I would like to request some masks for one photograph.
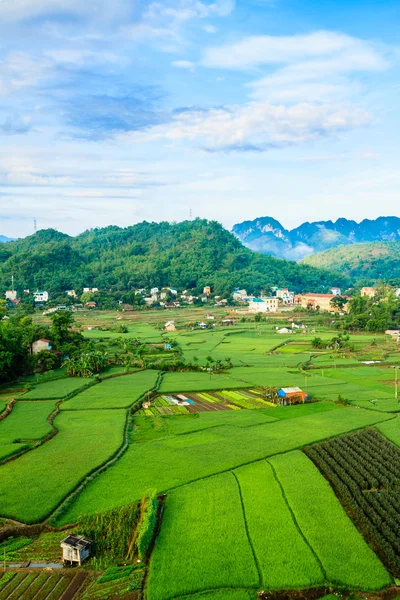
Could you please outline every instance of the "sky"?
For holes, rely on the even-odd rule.
[[[400,53],[398,38],[400,3],[394,0],[187,0],[0,0],[0,234],[18,238],[33,233],[35,218],[39,229],[53,227],[74,236],[86,229],[111,225],[127,226],[142,221],[177,221],[198,217],[218,220],[230,229],[235,223],[263,216],[273,216],[289,229],[307,221],[344,218],[360,219],[400,214],[400,114],[398,109]]]

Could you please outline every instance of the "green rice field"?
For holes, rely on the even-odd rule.
[[[0,423],[0,519],[9,518],[25,523],[38,523],[50,517],[58,526],[74,523],[84,515],[92,515],[141,501],[152,490],[163,495],[164,511],[159,534],[144,571],[121,587],[115,582],[102,583],[94,578],[81,598],[104,600],[110,593],[122,598],[129,583],[134,594],[145,580],[147,600],[255,600],[260,590],[279,594],[281,590],[300,590],[319,587],[358,592],[383,590],[393,583],[386,569],[344,511],[332,488],[302,450],[311,444],[372,426],[400,447],[400,406],[395,397],[393,365],[400,365],[400,346],[374,334],[350,334],[351,350],[314,350],[311,342],[315,335],[328,342],[338,332],[316,315],[301,315],[309,326],[307,334],[277,335],[276,327],[290,326],[293,316],[283,313],[260,323],[242,321],[236,313],[234,327],[211,327],[207,330],[192,329],[193,322],[206,320],[207,306],[184,310],[132,312],[118,320],[129,328],[126,334],[109,331],[121,313],[95,311],[77,316],[84,336],[96,347],[108,349],[113,364],[96,379],[66,377],[61,369],[44,382],[44,375],[34,375],[2,389],[0,415],[10,398],[17,398],[12,410]],[[137,372],[126,373],[122,365],[114,362],[121,339],[139,340],[145,350]],[[280,406],[274,394],[278,388],[299,387],[308,393],[310,402],[293,406]],[[176,320],[177,331],[168,333],[162,330],[166,317]],[[42,580],[49,600],[59,600],[50,588],[55,579]],[[32,595],[41,583],[32,578],[23,583]],[[215,310],[218,320],[227,316],[228,308]],[[173,352],[165,352],[164,342],[173,340]],[[58,405],[59,411],[52,425],[47,421]],[[23,559],[28,561],[31,544],[24,547]],[[59,579],[61,592],[70,581]],[[27,393],[14,392],[28,386]],[[25,581],[18,572],[18,582]]]
[[[79,378],[65,378],[43,383],[35,386],[34,388],[23,395],[23,400],[38,400],[61,399],[93,382],[91,379]]]
[[[157,371],[148,370],[130,375],[126,375],[105,380],[99,384],[88,388],[81,393],[68,400],[62,404],[61,409],[66,410],[104,409],[119,408],[127,408],[133,404],[144,394],[155,386],[158,375]]]

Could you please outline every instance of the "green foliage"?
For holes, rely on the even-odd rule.
[[[400,483],[399,471],[400,463],[400,449],[373,430],[368,430],[355,434],[341,437],[307,449],[307,453],[335,488],[340,499],[348,509],[354,521],[378,550],[394,576],[400,577],[400,560],[398,556],[398,531],[400,520],[400,512],[398,504],[398,490]]]
[[[324,292],[330,285],[348,286],[348,280],[340,275],[254,253],[243,246],[237,238],[216,222],[197,219],[178,223],[141,223],[124,229],[114,226],[88,231],[74,238],[52,230],[42,230],[31,236],[8,244],[4,251],[5,255],[0,268],[0,287],[5,290],[9,284],[9,272],[13,272],[23,288],[32,289],[46,283],[46,289],[51,293],[90,286],[126,292],[136,287],[167,287],[173,284],[182,289],[194,289],[200,293],[205,285],[210,285],[216,294],[228,296],[234,286],[252,289],[255,293],[269,285],[288,286],[296,291],[311,289]],[[134,298],[123,298],[132,305]],[[96,294],[95,301],[99,304],[100,295]],[[29,251],[29,263],[25,258]]]
[[[302,264],[306,264],[317,268],[328,269],[339,272],[357,282],[361,285],[368,285],[373,282],[384,280],[393,280],[400,277],[400,242],[397,241],[393,242],[373,242],[345,245],[308,256],[301,261]]]
[[[139,516],[139,508],[137,504],[131,504],[106,512],[93,515],[85,515],[79,519],[79,531],[88,538],[93,541],[93,555],[104,564],[119,562],[125,560],[129,554],[130,544],[136,528]],[[113,570],[109,569],[108,576]]]
[[[63,367],[70,376],[75,377],[87,378],[100,373],[104,370],[108,363],[107,354],[99,351],[95,351],[91,352],[87,352],[75,357],[66,359],[63,364]]]
[[[9,571],[2,576],[0,580],[0,590],[4,587],[15,577],[16,573],[12,571]]]
[[[322,338],[318,337],[316,337],[311,341],[312,348],[317,349],[322,349],[326,348],[326,342],[323,341]]]
[[[135,569],[143,568],[143,564],[141,562],[140,564],[121,567],[111,567],[106,570],[103,574],[97,581],[99,583],[103,583],[111,581],[114,581],[128,577]]]
[[[138,553],[139,559],[143,561],[147,558],[155,533],[157,521],[158,505],[158,499],[155,490],[152,490],[147,493],[145,498],[142,501],[142,507],[141,518],[135,544]]]

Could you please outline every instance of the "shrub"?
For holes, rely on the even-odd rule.
[[[158,499],[155,490],[153,490],[148,493],[147,498],[142,500],[142,518],[138,530],[136,541],[136,546],[140,560],[144,560],[147,556],[154,537],[157,521]]]

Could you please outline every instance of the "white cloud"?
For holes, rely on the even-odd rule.
[[[36,60],[27,54],[22,52],[10,52],[3,61],[0,60],[0,96],[4,96],[17,91],[37,85],[42,80],[51,75],[52,62],[44,58]]]
[[[205,25],[203,28],[204,31],[208,33],[213,34],[217,32],[218,31],[216,27],[212,25]]]
[[[171,62],[172,66],[183,69],[193,70],[195,66],[196,65],[192,62],[187,60],[179,60]]]
[[[119,18],[130,13],[132,9],[130,5],[133,4],[128,0],[114,0],[111,2],[107,0],[7,0],[0,0],[0,19],[10,21],[22,21],[43,16],[54,16],[58,14],[62,14],[75,15],[83,17],[110,19]]]
[[[283,36],[255,36],[247,37],[233,44],[207,49],[201,62],[206,67],[256,71],[268,69],[268,73],[247,84],[251,90],[250,95],[252,99],[270,102],[293,103],[303,101],[319,102],[347,100],[360,94],[364,89],[364,85],[357,80],[360,73],[382,71],[389,67],[388,48],[378,48],[368,42],[340,33],[320,31],[305,35]]]
[[[248,36],[235,43],[206,49],[201,63],[207,67],[231,69],[251,69],[265,65],[273,65],[297,62],[307,59],[324,56],[328,58],[334,55],[344,56],[351,61],[366,69],[383,69],[386,63],[383,58],[371,44],[345,34],[326,31],[320,31],[305,35],[281,36]]]
[[[235,6],[234,0],[218,0],[212,3],[204,2],[197,0],[165,0],[162,2],[152,2],[145,11],[143,15],[144,20],[157,20],[163,17],[166,17],[176,22],[184,22],[196,18],[204,18],[214,16],[227,16],[231,13]]]
[[[370,120],[370,115],[359,108],[328,104],[318,105],[307,103],[300,103],[289,107],[254,102],[243,106],[234,106],[204,110],[188,110],[175,115],[172,122],[150,128],[146,132],[127,134],[129,139],[138,142],[154,141],[162,139],[173,142],[184,141],[194,142],[198,146],[213,151],[246,150],[265,150],[271,147],[281,147],[297,144],[302,144],[366,125]],[[126,135],[122,135],[121,139],[126,139]]]

